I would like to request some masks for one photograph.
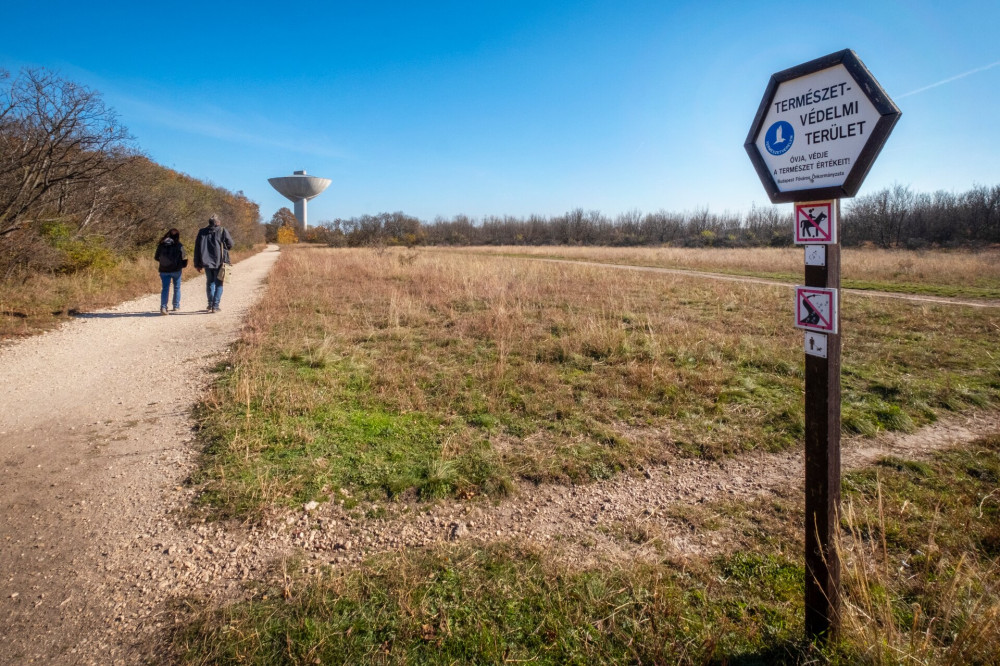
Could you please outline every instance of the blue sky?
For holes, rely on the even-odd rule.
[[[457,215],[555,215],[577,207],[613,215],[628,210],[742,210],[768,202],[742,145],[771,73],[844,48],[854,49],[904,113],[859,194],[899,183],[920,191],[963,191],[977,184],[1000,184],[1000,2],[768,2],[576,1],[428,2],[202,3],[45,3],[17,3],[5,9],[0,67],[43,66],[102,92],[151,159],[246,195],[260,203],[264,220],[288,202],[269,187],[267,179],[301,169],[334,180],[328,191],[310,203],[310,222],[399,209],[426,220]]]

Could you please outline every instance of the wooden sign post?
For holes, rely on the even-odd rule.
[[[814,333],[825,336],[824,357],[811,353],[809,346],[810,333],[806,333],[805,378],[805,562],[805,629],[807,635],[816,637],[836,634],[839,629],[840,597],[840,569],[838,553],[834,547],[839,520],[841,473],[840,441],[841,419],[841,343],[838,306],[831,315],[834,333]],[[805,265],[805,286],[835,290],[835,296],[840,294],[840,244],[821,246],[826,255],[824,265]]]
[[[843,50],[772,75],[744,146],[772,203],[795,202],[794,240],[805,247],[805,285],[795,288],[795,325],[805,330],[805,631],[810,638],[827,640],[837,634],[840,627],[840,563],[835,545],[839,521],[841,470],[840,447],[841,411],[840,265],[840,197],[854,197],[900,116],[899,110],[853,51]]]

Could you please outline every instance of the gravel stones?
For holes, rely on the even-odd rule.
[[[454,522],[449,526],[448,539],[451,541],[455,541],[469,534],[468,528],[465,523],[459,522]]]

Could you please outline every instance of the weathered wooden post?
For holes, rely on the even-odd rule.
[[[901,113],[853,51],[843,50],[772,75],[744,145],[772,203],[795,202],[794,240],[805,247],[805,285],[795,288],[795,326],[805,330],[805,595],[805,627],[808,637],[828,639],[840,630],[840,568],[834,540],[839,527],[841,394],[840,283],[840,197],[854,197]]]
[[[806,245],[805,288],[796,288],[796,325],[805,328],[805,392],[806,414],[805,447],[805,556],[806,574],[805,597],[805,625],[807,636],[821,636],[834,633],[839,629],[840,580],[839,558],[834,546],[839,519],[840,489],[841,369],[840,358],[841,346],[839,330],[840,246],[836,239],[836,225],[839,219],[839,200],[819,203],[828,205],[833,241],[826,245]],[[796,219],[817,210],[817,206],[796,204]]]

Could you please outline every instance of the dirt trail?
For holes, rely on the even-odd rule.
[[[519,257],[528,260],[541,261],[553,263],[566,263],[624,270],[681,275],[699,278],[783,287],[791,289],[795,284],[770,279],[742,276],[691,269],[674,269],[670,268],[607,263],[570,259]],[[1000,299],[975,299],[955,297],[935,296],[857,289],[842,289],[842,293],[873,298],[884,298],[918,302],[981,308],[993,308],[1000,307]]]
[[[221,313],[205,313],[204,276],[183,283],[181,313],[159,316],[159,294],[143,297],[110,309],[82,316],[55,331],[0,349],[0,537],[0,663],[135,663],[126,647],[138,626],[154,626],[161,621],[157,593],[169,588],[154,570],[139,570],[143,563],[134,555],[148,551],[146,541],[169,521],[169,512],[188,503],[187,492],[178,486],[190,472],[194,455],[189,410],[209,381],[208,369],[221,359],[237,336],[243,314],[259,295],[264,279],[279,254],[274,247],[237,264],[234,279],[225,287]]]
[[[447,501],[434,504],[364,503],[350,510],[332,502],[275,513],[259,525],[192,523],[188,509],[197,490],[184,484],[196,461],[190,410],[211,379],[209,371],[237,337],[242,316],[258,296],[277,252],[269,251],[241,262],[223,300],[224,312],[213,315],[193,310],[204,302],[203,278],[184,283],[184,314],[167,317],[158,316],[158,296],[150,296],[78,319],[58,330],[0,350],[0,572],[0,663],[106,664],[163,663],[163,640],[187,612],[184,600],[191,598],[216,604],[246,595],[246,582],[280,576],[280,564],[293,554],[303,553],[306,571],[325,565],[351,566],[370,554],[455,540],[477,542],[524,539],[544,544],[553,555],[579,564],[662,557],[664,547],[620,533],[631,522],[654,527],[672,553],[698,555],[725,549],[724,533],[698,534],[671,516],[673,509],[726,498],[746,500],[802,486],[801,452],[749,455],[720,462],[683,460],[581,487],[520,485],[512,498],[495,504],[487,500]],[[949,419],[913,434],[844,440],[844,468],[861,467],[887,454],[916,457],[1000,430],[1000,413],[991,411]]]
[[[558,486],[521,483],[513,498],[500,503],[447,501],[430,507],[410,507],[391,504],[346,511],[341,506],[326,504],[284,519],[290,527],[277,539],[301,549],[323,563],[339,564],[358,560],[367,554],[457,539],[484,542],[500,539],[524,540],[544,544],[549,555],[580,566],[639,559],[658,560],[666,553],[676,557],[715,554],[727,548],[725,531],[694,533],[686,522],[670,516],[675,509],[725,500],[745,502],[802,490],[805,464],[801,450],[774,454],[750,454],[720,461],[685,459],[583,486]],[[945,419],[911,434],[886,433],[874,438],[846,438],[842,444],[842,466],[845,471],[862,468],[887,455],[920,460],[929,454],[1000,432],[1000,412],[987,411]],[[629,538],[628,530],[644,529],[660,538],[660,544]],[[361,519],[357,514],[374,510],[385,517],[374,520]]]

